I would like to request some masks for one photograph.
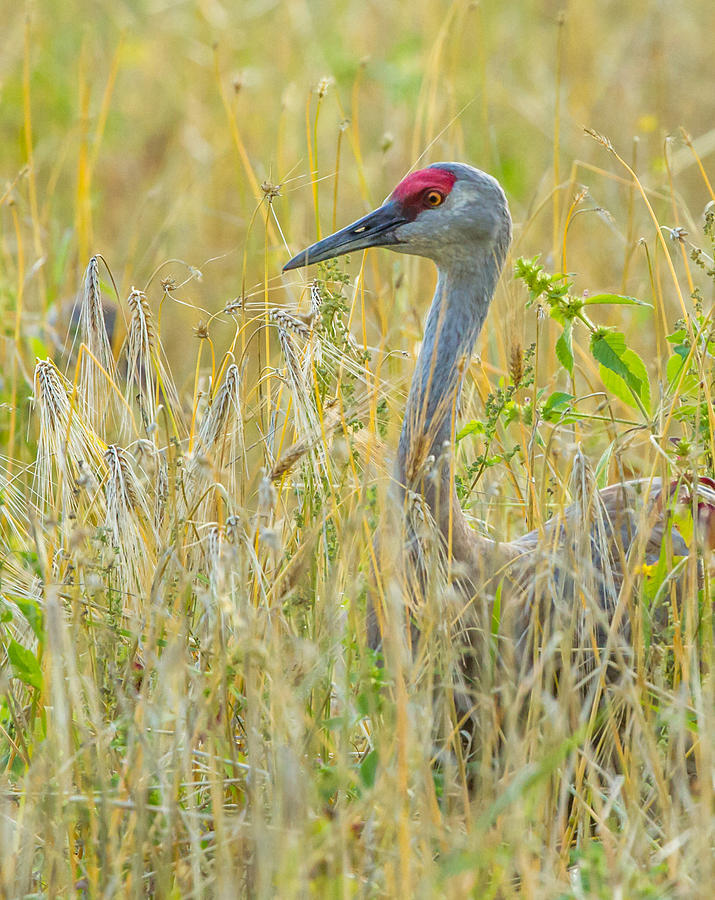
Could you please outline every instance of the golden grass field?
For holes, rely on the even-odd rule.
[[[365,643],[365,611],[376,533],[397,560],[399,539],[388,527],[390,473],[409,381],[435,279],[432,264],[375,250],[307,272],[280,273],[292,254],[378,205],[409,169],[444,159],[470,162],[502,181],[516,225],[511,255],[467,376],[455,465],[462,502],[475,528],[504,540],[539,526],[571,500],[573,459],[579,446],[599,484],[625,477],[713,477],[715,174],[714,6],[710,0],[612,2],[273,0],[0,0],[0,409],[0,897],[343,898],[707,898],[715,882],[713,815],[712,527],[676,510],[689,557],[631,561],[625,602],[637,620],[632,663],[590,711],[577,692],[554,691],[548,673],[502,689],[525,706],[523,716],[502,715],[482,684],[479,741],[465,760],[450,695],[450,661],[436,639],[416,662],[406,647],[383,665]],[[555,354],[560,325],[513,274],[515,261],[536,256],[549,273],[568,272],[573,296],[619,293],[648,304],[600,306],[593,320],[618,330],[646,366],[639,401],[591,355],[588,332],[574,328],[572,375]],[[382,575],[399,611],[404,585],[397,565]],[[100,310],[103,301],[116,321],[107,336]]]

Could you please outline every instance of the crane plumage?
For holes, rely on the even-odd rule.
[[[584,605],[584,595],[597,598],[591,618],[591,636],[581,635],[582,643],[593,642],[594,628],[603,644],[614,627],[628,638],[628,619],[619,606],[619,596],[631,557],[649,565],[660,559],[665,538],[669,558],[688,555],[687,545],[667,514],[670,487],[655,479],[617,483],[597,492],[584,459],[577,453],[575,501],[540,530],[508,542],[495,541],[470,528],[458,501],[449,459],[454,447],[456,417],[464,374],[478,336],[483,327],[511,240],[511,220],[505,194],[495,178],[470,166],[449,161],[407,175],[378,209],[301,252],[286,264],[285,271],[372,246],[433,259],[438,271],[436,290],[426,320],[424,336],[408,396],[397,454],[395,480],[403,497],[418,497],[424,502],[441,537],[464,609],[475,609],[472,619],[462,617],[463,633],[474,636],[479,615],[499,595],[504,633],[517,649],[517,659],[527,656],[537,609]],[[370,644],[380,646],[382,617],[378,609],[371,622]],[[420,543],[408,527],[408,544]]]

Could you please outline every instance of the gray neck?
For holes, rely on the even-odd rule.
[[[397,477],[401,484],[429,496],[432,492],[418,486],[425,474],[424,467],[429,456],[439,457],[446,441],[451,447],[463,378],[475,343],[484,323],[502,266],[506,250],[506,246],[496,251],[493,247],[481,252],[477,251],[469,258],[438,265],[438,279],[436,291],[427,318],[422,346],[408,397],[398,451]]]

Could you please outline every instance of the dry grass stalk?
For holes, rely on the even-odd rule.
[[[419,500],[396,504],[388,483],[410,364],[428,289],[425,267],[370,254],[345,310],[360,348],[402,347],[366,361],[330,326],[317,283],[310,291],[309,340],[284,321],[285,381],[252,367],[260,355],[242,327],[264,319],[265,302],[288,308],[297,283],[279,277],[281,217],[336,222],[421,156],[500,160],[520,220],[518,253],[567,258],[580,286],[635,295],[656,305],[657,317],[623,307],[599,311],[646,360],[654,401],[645,417],[603,387],[576,327],[574,378],[567,377],[553,353],[553,329],[527,311],[506,333],[503,312],[522,308],[520,290],[505,276],[476,364],[466,367],[463,419],[485,424],[485,400],[509,374],[520,389],[493,434],[464,437],[453,464],[472,526],[506,538],[522,531],[527,504],[536,524],[580,495],[581,519],[598,523],[588,470],[571,472],[574,434],[601,469],[676,482],[712,469],[712,347],[694,346],[681,381],[668,379],[671,329],[701,332],[691,319],[712,297],[710,240],[676,192],[693,195],[698,169],[708,199],[713,96],[691,88],[712,57],[704,24],[712,2],[696,0],[692,16],[672,3],[660,11],[667,28],[645,30],[638,4],[622,4],[617,18],[594,14],[596,4],[572,4],[558,23],[557,85],[527,13],[520,42],[509,4],[420,4],[420,27],[403,47],[400,4],[372,4],[370,36],[376,55],[401,61],[370,79],[370,101],[385,108],[400,139],[382,135],[384,116],[364,116],[364,77],[350,99],[350,122],[342,121],[344,97],[311,95],[308,156],[285,201],[264,203],[267,242],[237,210],[235,167],[201,163],[224,158],[229,135],[248,191],[265,201],[251,158],[276,137],[280,169],[305,156],[302,102],[287,94],[279,130],[276,84],[308,83],[319,46],[302,19],[275,3],[251,19],[248,45],[263,52],[281,35],[272,78],[250,79],[250,98],[229,98],[226,52],[215,50],[216,91],[206,90],[206,59],[193,69],[202,77],[170,80],[152,28],[134,29],[132,78],[116,80],[117,105],[94,90],[106,58],[83,52],[77,66],[57,66],[57,46],[77,46],[76,21],[64,16],[49,30],[21,4],[8,4],[8,112],[25,138],[0,145],[5,172],[23,171],[0,196],[0,297],[7,317],[1,403],[16,417],[8,476],[0,488],[0,896],[348,897],[650,898],[711,898],[713,878],[713,745],[711,497],[674,505],[673,517],[698,522],[687,558],[654,560],[635,547],[615,599],[635,628],[628,659],[620,631],[607,636],[619,676],[585,698],[604,662],[582,640],[602,628],[578,527],[572,528],[572,553],[557,558],[545,542],[531,614],[532,656],[524,666],[507,643],[505,613],[476,594],[477,626],[463,608],[434,526]],[[62,240],[73,207],[82,246],[102,233],[128,249],[127,270],[146,275],[163,245],[190,244],[193,260],[205,260],[203,286],[164,279],[162,305],[171,307],[171,376],[147,298],[133,297],[136,349],[127,394],[141,432],[122,419],[121,451],[110,422],[86,372],[74,388],[45,369],[35,377],[35,414],[26,430],[21,359],[43,338],[43,309],[75,287],[73,238]],[[673,176],[687,163],[688,179],[669,188],[657,139],[641,140],[632,162],[660,216],[666,246],[652,252],[656,225],[639,212],[638,186],[601,158],[563,170],[564,160],[583,155],[573,128],[569,79],[602,71],[604,58],[619,86],[619,103],[603,105],[597,78],[579,77],[578,117],[623,141],[623,118],[650,128],[692,119],[695,139],[670,157]],[[213,325],[198,366],[183,308],[207,300],[202,321],[241,278],[235,254],[223,257],[229,224],[231,242],[245,246],[244,279],[264,270],[268,277],[226,309],[238,319],[240,430],[232,408],[192,410],[190,383],[224,336]],[[376,559],[391,642],[379,661],[365,643],[365,588]],[[462,98],[489,83],[493,36],[505,33],[500,89],[459,115]],[[460,684],[459,627],[482,631],[477,679]],[[575,216],[573,193],[587,179],[594,204],[607,202],[621,228]],[[137,84],[161,86],[162,116],[131,123]],[[535,391],[526,391],[510,348],[536,339]],[[521,141],[490,134],[487,119],[506,104]],[[355,65],[339,48],[340,15],[320,23],[338,66]],[[196,29],[176,27],[163,47],[192,56]],[[126,127],[137,128],[137,146],[165,148],[158,180],[155,152],[126,155]],[[539,415],[556,391],[577,395],[563,417]],[[75,105],[80,72],[78,141],[65,142],[67,98]],[[556,590],[556,562],[571,582],[554,615],[542,612]],[[211,500],[198,506],[184,469],[195,464]],[[246,25],[240,5],[221,5],[227,35]],[[416,573],[402,567],[405,540],[418,540]],[[140,577],[135,550],[113,550],[117,528],[147,563]],[[37,71],[52,79],[52,104],[38,96]],[[114,29],[113,6],[93,4],[92,15]],[[637,67],[624,45],[648,51],[653,65]],[[430,639],[410,647],[410,614]],[[276,501],[257,473],[273,463]],[[401,88],[412,69],[422,78],[420,94]],[[560,116],[532,99],[555,92]],[[465,747],[466,715],[477,723],[473,745]],[[676,291],[665,253],[670,252],[683,284]],[[246,443],[234,456],[222,427]],[[553,178],[537,186],[529,175],[552,167]],[[444,95],[458,112],[445,131]],[[246,99],[269,115],[240,115]],[[365,5],[348,0],[345,11],[358,20]],[[656,611],[667,620],[659,637],[651,625]],[[529,108],[523,134],[512,110]],[[668,86],[647,109],[654,81]]]

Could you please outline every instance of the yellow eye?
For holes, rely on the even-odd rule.
[[[425,198],[426,205],[430,207],[437,207],[443,202],[444,198],[440,192],[436,190],[431,190],[426,193]]]

